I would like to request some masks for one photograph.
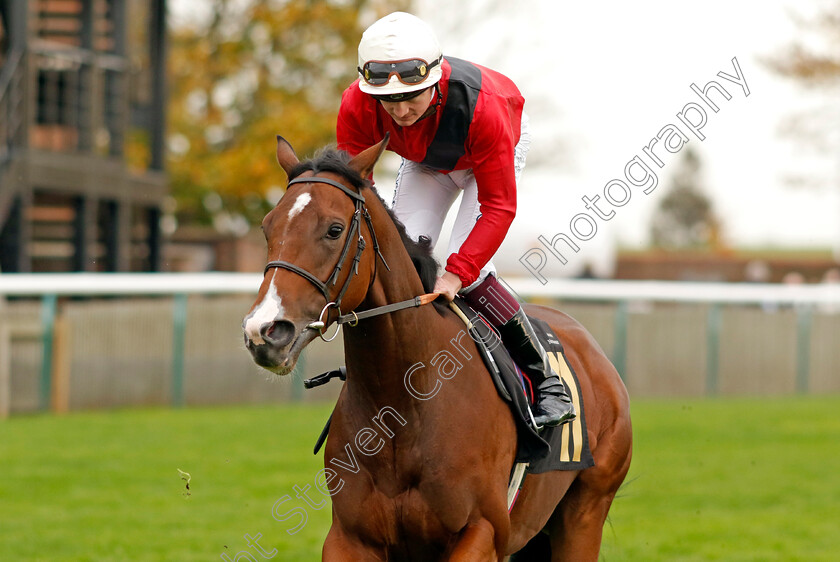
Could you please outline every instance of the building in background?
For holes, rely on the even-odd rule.
[[[167,187],[164,165],[166,0],[0,0],[0,243],[0,272],[155,271],[161,268],[161,240],[159,223]]]

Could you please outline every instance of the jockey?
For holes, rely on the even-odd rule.
[[[454,57],[443,57],[436,35],[426,23],[411,14],[395,12],[375,22],[363,33],[358,52],[360,78],[344,91],[337,121],[337,147],[355,155],[390,134],[388,149],[402,156],[392,209],[414,240],[425,235],[435,246],[448,211],[459,194],[463,194],[449,245],[445,271],[437,280],[433,291],[453,300],[457,292],[498,330],[508,351],[538,389],[539,397],[534,413],[537,425],[555,426],[575,418],[576,414],[564,383],[551,367],[546,354],[520,304],[497,279],[491,259],[503,241],[516,212],[516,186],[529,146],[528,118],[523,112],[524,99],[512,81],[498,72]]]

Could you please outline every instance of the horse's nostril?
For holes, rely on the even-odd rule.
[[[285,346],[291,341],[295,333],[295,328],[292,322],[284,320],[280,320],[264,325],[261,330],[261,334],[265,340],[276,346]]]

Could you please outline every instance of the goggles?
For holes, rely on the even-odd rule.
[[[357,69],[367,84],[376,87],[383,86],[389,83],[391,76],[396,75],[399,81],[406,85],[416,85],[426,80],[432,68],[441,63],[441,57],[431,63],[425,61],[421,59],[413,59],[398,61],[381,62],[377,61],[369,61],[361,68]]]

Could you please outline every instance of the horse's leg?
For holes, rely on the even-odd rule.
[[[353,540],[344,533],[340,526],[333,524],[330,529],[324,543],[322,551],[322,562],[384,562],[387,557],[358,542]]]
[[[496,562],[501,558],[496,544],[496,533],[492,524],[486,519],[482,519],[474,524],[468,525],[457,542],[449,557],[449,562]]]
[[[612,502],[629,469],[631,456],[629,435],[625,435],[625,431],[629,431],[629,426],[619,423],[609,435],[603,439],[595,453],[595,466],[581,472],[577,480],[572,484],[549,522],[552,552],[551,562],[563,562],[567,561],[582,562],[597,562],[600,550],[603,528]]]
[[[597,562],[602,539],[603,527],[615,493],[604,494],[601,490],[586,486],[578,481],[571,488],[564,499],[556,515],[549,524],[551,543],[551,562]]]

